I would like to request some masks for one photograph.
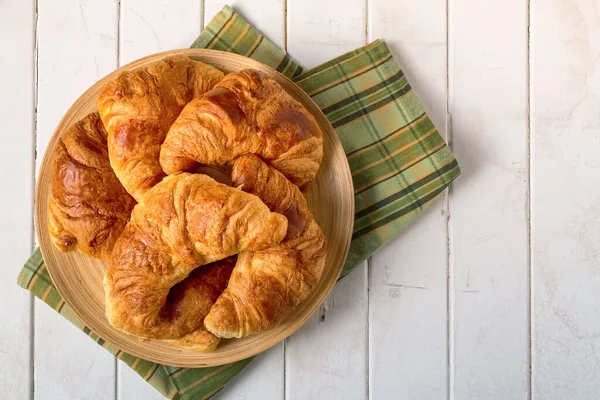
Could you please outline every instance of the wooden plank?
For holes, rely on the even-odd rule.
[[[268,39],[281,48],[285,48],[285,20],[284,13],[286,0],[229,0],[226,3],[239,13],[258,30],[265,35]],[[204,9],[205,21],[205,26],[209,23],[212,18],[216,14],[223,8],[224,4],[223,0],[206,0]]]
[[[148,383],[139,375],[125,364],[119,360],[117,364],[117,399],[130,400],[163,400],[165,397]]]
[[[121,65],[125,64],[150,54],[173,49],[189,47],[201,31],[202,15],[201,0],[186,0],[174,2],[166,0],[161,0],[149,2],[142,0],[120,0],[120,16],[119,59]],[[117,363],[117,399],[163,399],[162,395],[121,361]]]
[[[283,343],[260,355],[226,387],[214,397],[218,399],[271,400],[278,400],[284,398],[284,345]],[[283,48],[285,44],[285,19],[284,14],[285,0],[252,0],[238,1],[232,0],[227,3],[238,12],[270,40]],[[205,26],[209,23],[213,16],[220,11],[224,4],[221,0],[207,0],[204,7]]]
[[[331,0],[326,2],[317,0],[289,0],[287,8],[287,45],[290,56],[302,63],[304,67],[311,68],[365,44],[366,36],[366,9],[364,0]]]
[[[77,97],[100,77],[115,69],[117,56],[117,0],[89,0],[85,2],[58,0],[49,0],[38,3],[38,113],[37,136],[37,163],[39,167],[47,143],[60,118]],[[114,357],[40,301],[35,301],[35,394],[37,399],[73,399],[96,398],[107,399],[114,398],[115,388],[115,361]]]
[[[450,210],[451,254],[451,324],[453,328],[450,393],[455,398],[526,398],[529,390],[529,289],[528,184],[528,53],[527,0],[515,0],[503,2],[456,0],[449,4],[449,75],[450,79],[449,106],[452,117],[452,143],[464,173],[452,191]]]
[[[595,399],[600,392],[599,358],[600,340],[600,305],[597,300],[600,289],[600,239],[600,189],[597,184],[600,173],[598,158],[600,151],[600,16],[597,2],[584,0],[562,1],[537,0],[532,2],[532,139],[532,238],[534,322],[533,376],[535,397],[541,399]]]
[[[294,335],[287,340],[286,349],[286,399],[363,399],[367,397],[367,271],[367,263],[363,263],[337,284],[332,293],[309,322]]]
[[[280,343],[274,347],[258,355],[236,378],[214,397],[215,400],[240,399],[247,400],[258,400],[269,399],[278,400],[284,398],[284,343]]]
[[[384,40],[392,52],[395,58],[408,78],[411,85],[440,132],[445,136],[447,97],[447,71],[446,20],[447,16],[445,0],[425,0],[418,2],[406,0],[369,0],[369,18],[368,29],[369,41],[380,39]]]
[[[367,396],[367,296],[368,272],[366,261],[338,284],[326,302],[305,327],[287,341],[286,356],[286,399],[329,398],[362,399]],[[362,45],[366,42],[366,13],[365,2],[357,0],[346,1],[338,0],[326,2],[314,0],[289,0],[287,8],[287,42],[289,54],[304,66],[310,68]]]
[[[10,0],[0,3],[0,45],[5,55],[0,65],[0,109],[6,111],[3,115],[3,145],[0,149],[0,169],[4,172],[0,177],[3,194],[0,198],[0,255],[5,267],[0,269],[0,304],[5,305],[0,310],[0,359],[0,370],[5,372],[0,375],[0,388],[6,399],[28,399],[32,392],[32,367],[31,358],[32,330],[31,295],[16,285],[16,278],[21,267],[32,251],[32,236],[33,176],[34,172],[33,161],[35,89],[35,61],[34,57],[35,33],[35,5],[34,1]]]
[[[372,257],[369,285],[369,333],[370,337],[369,386],[371,399],[390,398],[391,394],[408,399],[439,399],[447,397],[447,339],[447,215],[446,196],[441,196],[411,227]],[[429,0],[418,2],[403,0],[390,1],[372,0],[369,4],[369,39],[381,38],[385,40],[441,134],[445,136],[447,91],[446,0]]]
[[[147,1],[141,0],[121,0],[120,41],[120,61],[121,65],[128,63],[144,56],[162,51],[189,47],[200,33],[201,29],[201,0],[183,0],[174,2],[166,0]]]

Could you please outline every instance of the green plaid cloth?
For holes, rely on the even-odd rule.
[[[460,169],[452,153],[425,112],[421,104],[385,43],[379,40],[341,56],[316,68],[306,71],[253,27],[229,6],[225,6],[213,19],[192,46],[233,52],[253,58],[276,69],[292,79],[313,98],[333,125],[343,145],[352,171],[356,209],[353,239],[342,277],[400,232],[460,174]],[[38,248],[25,264],[18,278],[18,284],[32,292],[130,367],[169,399],[208,399],[221,389],[249,363],[251,359],[213,368],[177,368],[153,363],[127,354],[91,332],[64,302],[53,284]]]

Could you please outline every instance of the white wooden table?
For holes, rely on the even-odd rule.
[[[600,399],[600,77],[600,6],[597,0],[230,0],[230,4],[307,68],[380,37],[387,41],[436,124],[451,142],[464,173],[448,195],[444,195],[413,226],[340,283],[319,312],[300,332],[261,356],[218,396],[222,399]],[[32,203],[35,174],[51,133],[68,106],[92,83],[121,64],[158,51],[189,46],[205,24],[223,5],[222,0],[0,0],[0,172],[0,305],[0,393],[3,399],[159,399],[158,393],[73,326],[15,284],[16,275],[34,246]]]

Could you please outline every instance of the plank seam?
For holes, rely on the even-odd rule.
[[[287,352],[286,348],[287,342],[287,337],[283,342],[283,397],[282,397],[284,400],[288,398],[288,394],[287,392],[288,388],[287,381]]]
[[[119,393],[120,379],[119,381],[120,366],[117,357],[114,357],[114,373],[115,377],[114,394],[114,398],[117,400],[120,398]]]
[[[116,43],[117,57],[116,59],[117,63],[118,68],[119,67],[121,63],[121,9],[121,0],[117,0],[117,38]]]
[[[366,390],[366,399],[372,400],[372,396],[370,388],[371,377],[370,358],[371,351],[370,328],[371,324],[370,303],[370,288],[372,265],[372,257],[369,257],[367,264],[366,279],[367,283],[366,290],[366,307],[365,305],[366,313],[366,349],[365,364],[366,372],[365,370]]]
[[[284,0],[284,33],[283,31],[284,39],[284,49],[287,53],[288,49],[288,0]]]
[[[531,78],[532,70],[531,11],[531,0],[527,0],[527,48],[528,58],[527,73],[528,95],[527,110],[528,144],[527,152],[528,162],[528,174],[527,178],[528,182],[527,201],[528,237],[528,263],[529,297],[528,301],[529,337],[528,349],[529,367],[529,388],[528,398],[531,399],[535,398],[534,393],[534,353],[533,349],[534,345],[534,318],[533,314],[534,306],[533,260],[532,213],[532,135],[533,131],[532,122],[532,83]]]
[[[205,24],[205,0],[201,0],[200,13],[200,33],[204,30]]]
[[[447,364],[448,368],[447,377],[447,388],[448,392],[447,396],[450,400],[454,399],[454,382],[455,378],[454,351],[454,344],[455,340],[454,329],[454,284],[453,280],[454,274],[454,268],[452,256],[452,233],[451,210],[451,204],[450,200],[452,191],[452,186],[450,186],[445,200],[446,216],[447,257],[447,305],[447,335],[448,339],[447,350]]]
[[[453,277],[452,240],[451,201],[452,185],[450,185],[445,199],[446,221],[446,246],[447,286],[447,399],[454,400],[455,367],[454,362],[454,290]],[[446,0],[446,5],[446,139],[450,147],[452,146],[452,126],[450,96],[452,88],[451,81],[451,72],[450,68],[451,64],[450,40],[451,36],[450,30],[451,4],[450,0]]]
[[[369,0],[365,0],[365,44],[368,44],[369,42],[369,28],[370,30],[369,21]]]

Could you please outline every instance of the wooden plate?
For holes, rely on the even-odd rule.
[[[275,70],[249,58],[225,52],[200,49],[187,49],[158,53],[133,62],[111,73],[89,88],[69,109],[57,127],[46,150],[39,176],[36,199],[37,234],[44,260],[55,285],[65,301],[88,327],[104,339],[128,353],[150,361],[173,366],[190,367],[216,366],[244,359],[257,354],[275,345],[299,329],[312,315],[330,292],[339,276],[348,253],[353,227],[354,205],[353,185],[348,163],[341,144],[329,122],[311,98],[291,81]],[[324,158],[316,180],[312,183],[306,196],[310,208],[328,240],[328,255],[325,269],[317,288],[287,319],[271,330],[247,338],[222,341],[218,349],[210,353],[195,352],[158,340],[141,340],[114,330],[105,318],[103,277],[106,267],[102,262],[77,252],[63,253],[57,250],[52,243],[47,229],[48,221],[47,203],[50,190],[50,156],[55,149],[59,135],[74,123],[90,113],[96,111],[96,102],[103,84],[122,71],[135,69],[175,54],[183,54],[212,65],[227,73],[249,68],[258,69],[273,77],[288,92],[299,101],[314,115],[324,134]]]

